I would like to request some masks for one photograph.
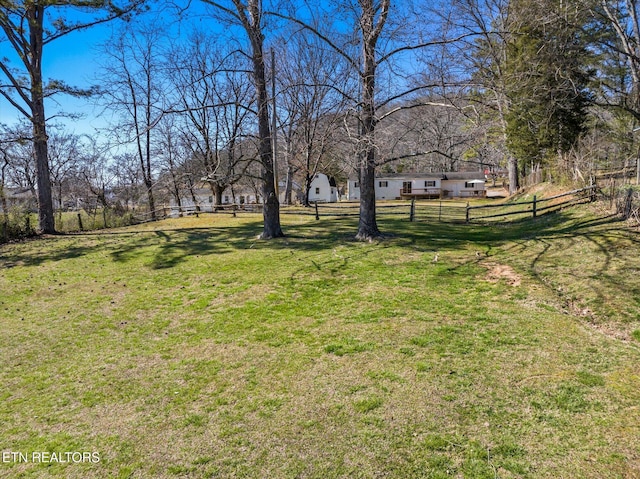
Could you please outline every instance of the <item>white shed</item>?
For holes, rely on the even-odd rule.
[[[334,178],[318,172],[314,177],[311,183],[309,193],[309,202],[338,202],[338,192],[337,185]]]

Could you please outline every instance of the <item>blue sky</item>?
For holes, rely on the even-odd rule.
[[[119,19],[108,23],[96,26],[83,31],[73,32],[46,45],[43,56],[43,73],[45,81],[52,79],[61,80],[74,87],[86,88],[96,83],[101,57],[100,48],[123,23]],[[85,98],[77,99],[67,95],[58,95],[46,102],[46,114],[51,116],[61,111],[67,113],[82,114],[83,118],[79,120],[61,118],[57,121],[65,123],[67,130],[81,134],[92,134],[95,129],[106,126],[105,118],[101,113],[101,108],[95,106],[95,100]],[[13,106],[4,99],[0,99],[0,123],[14,124],[23,117]],[[21,66],[19,60],[6,41],[2,43],[2,36],[0,33],[0,58],[8,58],[13,66]],[[158,12],[150,12],[137,18],[136,21],[157,22]],[[202,9],[202,2],[193,2],[193,10]]]
[[[45,79],[57,79],[62,80],[74,86],[85,87],[90,85],[95,74],[96,61],[99,54],[97,50],[98,45],[109,37],[113,26],[109,25],[102,25],[83,32],[74,32],[45,46],[43,57],[43,72]],[[54,101],[47,102],[47,114],[51,115],[62,108],[54,103],[58,101],[65,111],[89,114],[93,114],[93,108],[87,104],[87,100],[77,100],[67,96],[57,96]],[[20,112],[3,99],[0,103],[0,122],[12,124],[21,118]],[[15,54],[6,43],[0,43],[1,56],[9,58],[13,66],[21,65]]]

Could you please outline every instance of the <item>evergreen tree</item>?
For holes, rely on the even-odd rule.
[[[508,27],[511,33],[506,49],[505,73],[508,79],[507,92],[509,107],[506,117],[507,146],[512,154],[517,157],[521,164],[543,164],[555,156],[561,157],[569,151],[584,130],[590,98],[587,88],[590,76],[589,63],[590,57],[583,34],[587,16],[574,4],[569,5],[561,0],[512,0],[511,5],[511,17]]]

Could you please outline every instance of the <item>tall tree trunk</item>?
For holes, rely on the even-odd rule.
[[[362,155],[360,162],[359,175],[360,187],[359,220],[358,231],[355,239],[366,241],[370,241],[382,236],[377,226],[376,213],[375,180],[375,150],[371,145],[367,145],[366,150]],[[373,136],[373,126],[370,132]]]
[[[279,201],[275,182],[275,178],[272,135],[269,113],[264,54],[264,37],[262,21],[263,17],[262,0],[231,0],[236,11],[214,0],[202,0],[225,12],[238,21],[247,34],[251,44],[252,78],[256,92],[259,142],[257,147],[262,169],[263,220],[264,219],[263,233],[259,236],[263,239],[269,239],[284,236],[280,223]]]
[[[361,148],[359,169],[360,191],[360,206],[358,230],[356,240],[369,241],[382,236],[377,226],[376,213],[375,182],[376,154],[375,145],[376,111],[375,104],[376,42],[383,26],[387,9],[383,11],[383,16],[378,20],[378,24],[374,26],[375,10],[372,0],[367,0],[363,9],[362,27],[364,40],[363,45],[362,108],[361,126],[362,130],[360,136]],[[384,2],[388,8],[388,2]]]
[[[262,175],[263,216],[264,222],[263,231],[261,235],[261,239],[269,239],[284,236],[280,225],[279,202],[276,192],[271,131],[268,104],[268,97],[263,49],[263,37],[261,31],[254,29],[250,33],[253,50],[253,74],[257,97],[259,141],[259,155],[263,170]],[[249,4],[249,10],[256,10],[252,14],[252,18],[259,19],[259,12],[257,0],[251,0]]]
[[[44,7],[35,3],[29,8],[27,13],[30,27],[30,46],[31,104],[34,144],[38,191],[39,229],[42,233],[52,234],[56,233],[48,156],[48,137],[46,131],[46,120],[44,102],[44,91],[42,75],[42,64]]]
[[[200,205],[195,194],[194,185],[190,177],[188,179],[188,187],[191,197],[192,201],[195,206],[197,212],[201,211]]]
[[[210,183],[211,188],[214,198],[214,210],[221,210],[223,192],[225,188],[225,187],[217,183],[213,182]]]
[[[293,185],[293,169],[292,165],[288,163],[287,167],[286,184],[284,197],[284,201],[286,205],[292,205],[293,203],[292,199]]]
[[[518,191],[520,187],[518,169],[518,161],[513,155],[509,155],[508,160],[508,168],[509,190],[510,195],[514,194]]]
[[[360,203],[358,232],[355,239],[366,241],[371,241],[382,236],[377,226],[376,213],[375,182],[375,168],[370,161],[370,156],[373,156],[371,152],[367,152],[366,158],[364,160],[359,172],[360,190]]]
[[[50,179],[48,159],[48,153],[46,127],[44,119],[44,106],[38,112],[34,111],[34,147],[37,173],[38,197],[39,227],[40,232],[48,234],[56,234],[55,225],[51,183]]]
[[[147,188],[147,193],[152,220],[157,220],[155,202],[153,191],[153,185],[151,159],[151,135],[152,113],[151,90],[152,92],[151,71],[146,72],[147,85],[146,98],[147,102],[146,107],[146,116],[145,121],[146,125],[145,140],[145,168],[146,175],[145,184]]]
[[[360,156],[359,172],[360,188],[360,210],[358,230],[356,239],[364,241],[371,241],[382,236],[377,226],[376,213],[375,182],[376,156],[375,133],[376,121],[375,85],[377,64],[376,53],[376,44],[385,25],[390,6],[390,0],[382,0],[378,3],[371,0],[359,0],[362,11],[360,22],[360,26],[362,37],[362,81],[361,113]]]
[[[306,208],[310,206],[310,198],[309,200],[312,180],[312,178],[308,171],[307,172],[305,176],[305,183],[303,193],[304,193],[303,204]]]
[[[176,200],[176,202],[178,209],[179,216],[182,217],[183,215],[183,210],[180,192],[177,186],[175,186],[174,193]]]
[[[145,184],[151,217],[153,220],[157,219],[156,214],[156,210],[154,197],[153,192],[153,185],[151,180],[147,179],[146,181],[145,179]]]

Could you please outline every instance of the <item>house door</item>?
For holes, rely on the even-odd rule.
[[[403,182],[403,186],[402,191],[403,194],[410,194],[412,190],[412,182],[410,181],[405,181],[407,182]]]

